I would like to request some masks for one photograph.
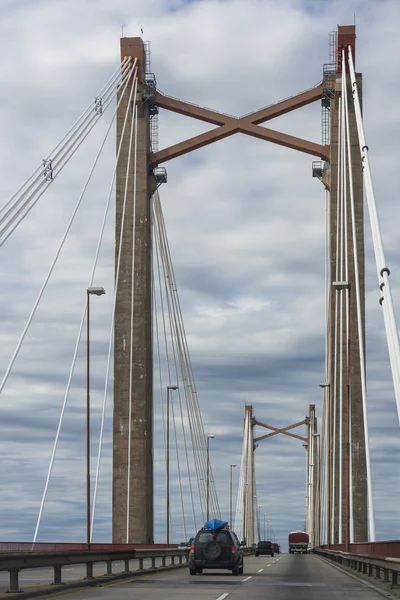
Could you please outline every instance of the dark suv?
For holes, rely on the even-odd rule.
[[[234,532],[228,529],[222,529],[215,531],[203,527],[196,535],[190,550],[189,559],[189,570],[191,575],[203,572],[203,569],[225,569],[232,570],[233,575],[243,574],[243,550]]]
[[[255,555],[256,557],[263,554],[268,555],[274,556],[274,548],[273,544],[269,541],[259,541],[256,547],[255,551]]]
[[[280,547],[278,543],[273,543],[274,552],[278,554],[280,554]]]

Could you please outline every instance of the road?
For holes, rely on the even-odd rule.
[[[294,555],[284,554],[273,557],[245,557],[245,573],[237,578],[227,571],[205,571],[202,575],[190,576],[187,567],[169,572],[151,573],[123,581],[78,591],[67,591],[51,595],[52,600],[68,599],[91,600],[123,600],[135,598],[142,600],[231,600],[262,600],[269,598],[276,600],[377,600],[382,598],[381,594],[313,555]]]

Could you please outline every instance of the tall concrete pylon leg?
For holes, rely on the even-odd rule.
[[[114,342],[114,408],[113,431],[113,484],[112,535],[113,543],[129,543],[148,544],[153,542],[153,433],[152,294],[152,250],[151,197],[154,190],[154,177],[149,175],[150,131],[148,106],[142,99],[142,85],[144,80],[145,64],[144,44],[141,38],[121,38],[121,57],[130,56],[138,59],[137,138],[135,260],[133,331],[132,383],[130,386],[131,297],[132,275],[134,163],[132,159],[128,182],[128,191],[116,303]],[[126,172],[128,161],[130,125],[134,114],[134,107],[130,106],[128,119],[117,169],[116,184],[116,260],[120,239]],[[128,103],[131,80],[119,109],[117,117],[117,148],[121,138],[123,123]],[[128,454],[129,425],[131,426],[130,469],[128,473]],[[129,424],[130,402],[131,406],[131,420]],[[127,499],[129,477],[129,504]]]
[[[244,434],[246,441],[246,445],[244,461],[244,472],[243,476],[244,480],[243,491],[243,534],[249,547],[254,543],[254,513],[255,505],[254,501],[255,489],[254,447],[253,424],[253,418],[252,405],[245,405],[245,411]]]
[[[331,126],[330,157],[330,296],[329,333],[330,344],[329,369],[329,384],[331,431],[329,479],[332,492],[329,504],[332,508],[333,536],[329,532],[328,539],[329,543],[339,543],[339,536],[344,543],[346,535],[345,527],[347,517],[346,486],[346,434],[347,412],[346,402],[348,381],[343,376],[342,387],[343,407],[341,429],[339,414],[339,378],[334,381],[335,345],[335,305],[339,295],[335,290],[333,285],[336,281],[336,260],[339,250],[336,239],[338,194],[338,147],[339,99],[342,93],[341,87],[342,49],[351,45],[355,54],[355,26],[339,26],[337,42],[337,74],[330,106]],[[359,353],[355,285],[355,279],[350,208],[348,202],[347,225],[349,234],[348,255],[350,294],[350,353],[349,376],[350,382],[352,487],[354,514],[354,542],[368,541],[367,484],[364,423],[361,388],[361,369]],[[357,234],[357,256],[358,260],[363,336],[365,346],[364,236],[363,203],[363,185],[362,170],[350,80],[346,75],[352,158],[352,168]],[[347,369],[347,348],[344,342],[341,356],[345,373]],[[342,486],[339,480],[339,449],[342,444]],[[345,320],[338,327],[338,333],[342,329],[345,341],[347,324]],[[358,89],[361,95],[361,74],[357,74]],[[333,423],[335,423],[335,453],[333,453]],[[342,489],[342,503],[339,502],[339,489]],[[342,525],[342,535],[339,535],[339,521]],[[341,504],[342,510],[341,520],[339,516],[339,508]],[[336,355],[337,365],[341,355]],[[338,433],[342,430],[342,440]]]

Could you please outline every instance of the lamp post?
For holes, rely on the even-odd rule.
[[[266,536],[265,523],[266,514],[264,512],[263,518],[264,516],[263,531],[263,540],[266,540]]]
[[[262,505],[258,505],[258,520],[257,518],[258,526],[258,539],[260,542],[261,538],[261,511]]]
[[[236,467],[238,465],[234,464],[231,464],[230,467],[230,527],[232,530],[232,468]]]
[[[321,492],[320,469],[320,433],[312,433],[313,437],[315,438],[317,443],[315,464],[316,468],[316,489],[314,494],[314,511],[315,509],[314,518],[315,522],[314,531],[314,545],[319,546],[321,542],[320,520],[321,514],[320,515],[321,499]],[[316,501],[316,508],[315,506]]]
[[[331,409],[331,396],[330,383],[318,384],[323,390],[327,389],[327,403],[328,425],[326,434],[327,438],[326,445],[326,460],[327,482],[327,486],[326,515],[326,542],[329,548],[331,543],[332,535],[332,500],[331,496],[332,492],[332,463],[333,459],[332,452],[332,446],[331,442],[333,438],[333,417]]]
[[[210,463],[209,450],[209,443],[211,438],[212,440],[215,436],[213,434],[209,434],[208,436],[207,434],[207,469],[206,490],[206,510],[207,522],[209,519],[209,485],[210,481],[209,480]]]
[[[166,535],[166,542],[168,546],[170,542],[170,391],[179,389],[177,385],[167,385],[167,420],[166,427],[167,431],[166,438]]]
[[[349,416],[350,408],[350,284],[346,281],[338,281],[332,283],[334,289],[338,291],[347,290],[347,304],[348,308],[347,315],[347,362],[347,371],[346,378],[347,382],[346,407],[346,429],[345,438],[346,442],[345,463],[345,488],[346,518],[345,526],[346,536],[345,534],[346,543],[345,550],[349,553],[350,535],[350,506],[351,502],[350,495],[350,420]],[[339,510],[341,510],[342,504],[342,499],[340,496],[339,503]],[[341,438],[340,443],[342,448],[343,441]]]
[[[90,295],[96,295],[98,296],[106,294],[103,287],[89,287],[87,290],[87,304],[86,308],[87,326],[87,344],[86,369],[87,373],[86,382],[86,536],[87,550],[90,550],[91,538],[90,516],[91,512],[90,483]]]

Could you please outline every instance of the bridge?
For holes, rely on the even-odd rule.
[[[45,374],[42,365],[42,339],[55,348],[64,335],[72,353],[56,420],[51,416],[54,431],[40,425],[46,420],[46,402],[29,408],[33,431],[43,431],[50,442],[48,456],[42,457],[41,478],[27,504],[37,504],[37,517],[22,525],[17,522],[24,507],[24,497],[19,498],[15,525],[3,532],[3,569],[10,573],[9,590],[17,593],[24,578],[32,593],[44,593],[37,580],[76,581],[86,572],[86,583],[101,576],[96,563],[106,563],[110,597],[121,589],[138,587],[150,597],[193,587],[182,570],[187,551],[176,549],[177,541],[188,540],[209,516],[229,515],[229,521],[248,548],[247,568],[238,593],[249,594],[268,585],[279,591],[314,587],[313,591],[345,589],[354,597],[378,594],[362,575],[374,576],[395,591],[400,544],[377,537],[367,407],[366,319],[363,180],[375,256],[377,301],[382,314],[393,385],[393,403],[400,417],[400,352],[389,267],[384,254],[362,114],[362,78],[355,65],[356,41],[355,26],[341,26],[331,36],[331,60],[322,67],[322,80],[315,84],[305,81],[306,90],[240,117],[194,104],[160,91],[151,66],[150,46],[140,38],[121,38],[121,63],[56,146],[0,209],[0,245],[8,261],[25,244],[29,247],[41,204],[54,222],[54,254],[41,247],[45,274],[26,319],[15,335],[13,320],[7,322],[7,332],[16,343],[6,365],[0,386],[10,424],[22,393],[21,378],[29,377],[25,394],[32,384],[46,400],[57,396],[50,364]],[[256,407],[243,396],[238,425],[243,435],[221,479],[217,440],[227,434],[222,426],[224,415],[237,408],[214,397],[212,414],[202,411],[201,390],[196,384],[191,332],[183,317],[196,295],[182,302],[162,196],[168,186],[166,163],[239,133],[313,158],[311,172],[324,200],[325,260],[325,307],[320,307],[325,326],[325,354],[312,401],[299,402],[288,424],[275,422],[268,398]],[[265,536],[284,544],[285,531],[274,523],[269,490],[261,475],[261,463],[276,458],[267,448],[279,435],[289,439],[304,460],[304,507],[298,527],[310,533],[310,545],[320,557],[312,556],[306,566],[286,555],[262,562],[251,555],[251,546]],[[267,128],[263,123],[315,104],[322,106],[322,143]],[[159,149],[158,121],[161,110],[188,117],[215,127]],[[79,159],[90,133],[98,145],[74,203],[57,207],[57,186],[65,185],[68,170],[82,171]],[[81,296],[71,296],[52,332],[47,332],[44,316],[69,265],[75,276],[70,288],[80,289]],[[61,525],[78,507],[81,521],[68,540],[55,535],[50,498],[67,496],[72,481],[80,497],[66,500],[63,514],[55,513]],[[76,261],[82,230],[77,229],[78,222],[88,224],[93,260]],[[230,578],[208,578],[221,599],[229,595]],[[113,568],[119,562],[124,565],[123,588],[115,585]],[[92,216],[92,209],[104,195],[103,215],[97,224]],[[116,128],[116,155],[111,166],[108,142]],[[62,479],[67,460],[78,473],[67,481]],[[199,328],[213,327],[214,314],[206,312]],[[115,196],[114,237],[110,233],[110,205]],[[34,357],[28,371],[17,370],[23,357]],[[18,575],[22,568],[40,569],[37,575]],[[353,567],[363,574],[352,580],[345,570]],[[194,245],[180,250],[197,258]],[[23,281],[10,280],[24,294]],[[140,574],[131,578],[133,560]],[[206,594],[198,577],[199,598]],[[141,578],[148,565],[152,578]],[[213,356],[218,373],[219,348]],[[66,575],[65,564],[77,565]],[[200,333],[196,341],[200,348],[204,339]],[[101,326],[109,319],[108,332]]]

